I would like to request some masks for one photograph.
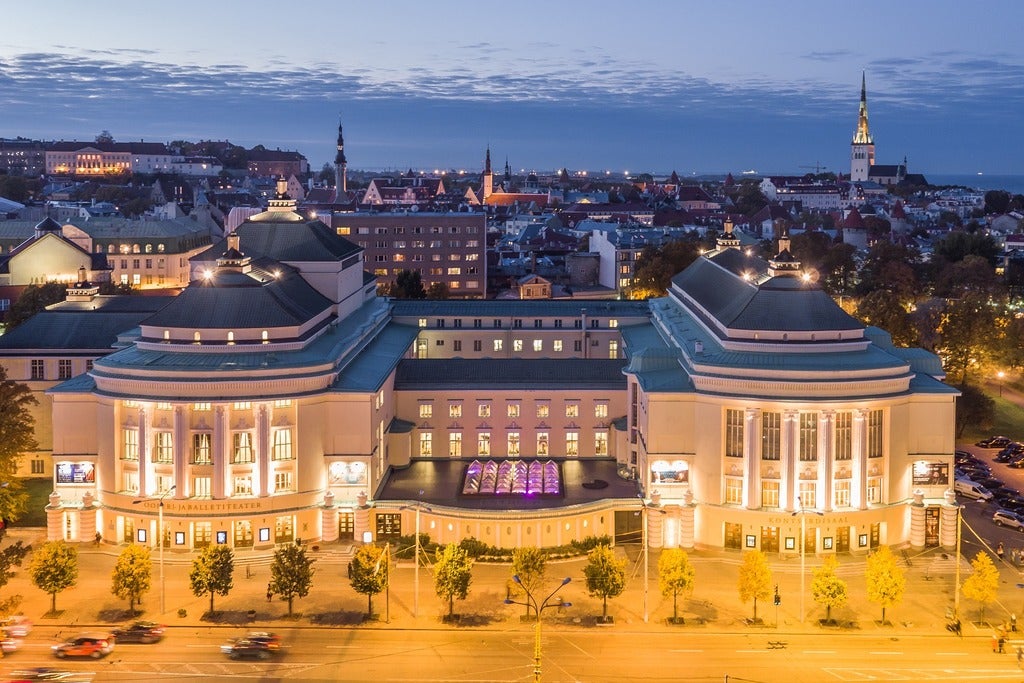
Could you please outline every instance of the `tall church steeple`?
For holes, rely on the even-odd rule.
[[[482,203],[486,203],[487,198],[493,193],[493,175],[491,165],[491,161],[489,145],[486,150],[484,173],[482,177],[481,200]]]
[[[344,144],[342,126],[339,116],[339,121],[337,143],[337,151],[335,159],[335,173],[336,195],[336,201],[340,201],[343,194],[347,192],[347,162],[344,150]]]
[[[866,75],[862,71],[862,84],[857,127],[851,145],[851,171],[850,178],[851,182],[866,181],[869,175],[870,167],[874,165],[875,153],[875,146],[869,129],[866,94]]]

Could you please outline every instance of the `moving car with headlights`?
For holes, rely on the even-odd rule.
[[[35,667],[10,671],[8,683],[33,683],[36,681],[63,681],[84,680],[83,678],[69,671],[56,669],[49,667]]]
[[[31,632],[33,622],[23,615],[14,615],[6,618],[0,621],[0,630],[4,631],[10,636],[17,638],[24,638]]]
[[[114,638],[111,634],[95,633],[87,633],[72,638],[62,643],[52,646],[53,653],[57,658],[74,657],[89,657],[97,659],[110,654],[114,648]]]
[[[253,658],[263,660],[269,659],[274,651],[264,642],[242,638],[229,641],[221,646],[221,651],[231,659]]]
[[[151,621],[137,621],[112,631],[118,643],[137,643],[148,644],[155,643],[161,640],[165,631],[165,626]]]

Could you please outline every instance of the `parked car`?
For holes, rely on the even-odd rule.
[[[264,660],[270,658],[273,651],[266,642],[255,641],[242,638],[229,641],[221,646],[221,651],[232,659],[252,658]]]
[[[1007,507],[1002,505],[1003,501],[1010,500],[1021,497],[1020,491],[1004,485],[1004,486],[998,488],[990,489],[995,499],[999,502],[1002,507]]]
[[[139,643],[146,644],[155,643],[162,639],[165,631],[165,626],[149,621],[138,621],[112,631],[118,643]]]
[[[979,477],[972,480],[991,491],[1000,488],[1004,486],[1003,482],[999,479],[994,477]]]
[[[994,436],[978,441],[975,445],[982,448],[1002,448],[1009,444],[1011,440],[1007,437],[1003,436]]]
[[[954,489],[956,493],[965,497],[977,500],[988,501],[993,498],[992,494],[981,485],[967,479],[957,479],[954,485]]]
[[[997,454],[993,457],[993,461],[999,463],[1008,463],[1014,459],[1020,453],[1012,451],[1007,451],[1004,449]]]
[[[0,621],[0,628],[12,637],[20,638],[24,638],[32,631],[33,622],[23,615],[15,615],[6,618]]]
[[[1016,513],[1003,509],[999,509],[993,515],[993,521],[999,526],[1003,526],[1015,529],[1018,531],[1024,531],[1024,519]]]
[[[96,634],[83,634],[70,639],[62,643],[52,646],[53,653],[57,658],[74,657],[91,657],[97,659],[110,654],[114,648],[114,637],[110,634],[94,633]]]
[[[1024,497],[1017,496],[1002,500],[999,503],[1001,507],[1019,513],[1024,512]]]

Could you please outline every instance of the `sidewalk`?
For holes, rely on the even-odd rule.
[[[782,601],[777,609],[770,598],[757,604],[758,626],[749,625],[754,605],[740,603],[736,586],[741,555],[738,551],[699,550],[688,553],[696,571],[696,588],[691,598],[679,598],[679,612],[686,620],[685,626],[668,625],[673,610],[672,599],[661,596],[657,578],[657,551],[651,551],[647,602],[649,621],[644,623],[643,560],[640,546],[621,546],[616,550],[628,559],[626,592],[607,603],[617,630],[680,632],[695,628],[708,633],[832,633],[953,636],[945,630],[947,609],[952,608],[955,568],[953,557],[937,549],[911,555],[909,568],[897,551],[908,582],[902,603],[887,610],[888,626],[877,625],[882,609],[867,601],[863,576],[866,563],[864,556],[841,556],[838,576],[848,582],[849,604],[831,614],[843,627],[818,625],[825,612],[811,598],[811,570],[822,562],[810,554],[806,559],[804,624],[799,620],[800,561],[773,559],[770,564]],[[188,578],[194,554],[165,553],[166,613],[160,614],[160,572],[157,554],[153,558],[153,586],[138,609],[143,617],[174,627],[292,629],[314,627],[345,627],[409,629],[487,628],[503,630],[529,628],[532,622],[521,622],[522,606],[504,604],[511,567],[506,564],[475,564],[468,599],[454,604],[462,619],[457,627],[441,621],[448,608],[434,593],[432,572],[421,566],[417,608],[414,563],[403,561],[392,569],[390,594],[374,596],[373,607],[380,620],[363,623],[368,598],[353,591],[346,577],[352,546],[321,543],[321,550],[307,553],[316,560],[314,584],[308,597],[294,600],[295,617],[287,619],[287,603],[265,598],[272,554],[237,551],[233,587],[227,596],[215,596],[216,621],[203,620],[210,598],[191,595]],[[20,611],[41,627],[77,630],[106,629],[128,620],[127,603],[111,595],[111,573],[121,546],[79,545],[79,584],[56,596],[58,614],[49,616],[50,597],[32,585],[22,567],[4,592],[24,596]],[[573,580],[558,593],[573,606],[544,612],[546,628],[588,628],[601,613],[601,601],[587,596],[583,574],[584,558],[548,563],[547,577],[552,591],[565,576]],[[1014,578],[1005,571],[1000,603],[988,606],[985,617],[994,624],[1009,620],[1010,611],[1002,606],[1021,597]],[[963,635],[990,638],[993,630],[973,624],[977,606],[961,598]],[[45,540],[44,529],[10,529],[5,544],[18,540],[37,545]],[[964,561],[962,579],[971,569]]]

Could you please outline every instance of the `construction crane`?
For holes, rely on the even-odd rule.
[[[815,174],[817,175],[824,171],[828,170],[827,166],[821,165],[820,162],[815,162],[815,165],[800,165],[799,168],[806,169],[814,169]]]

